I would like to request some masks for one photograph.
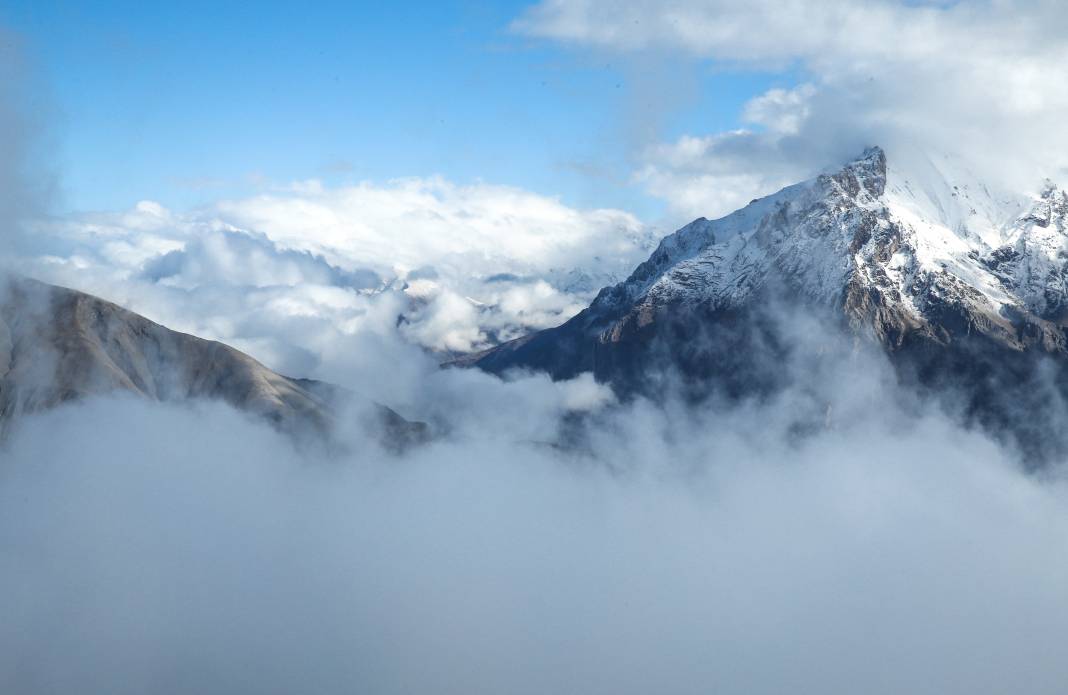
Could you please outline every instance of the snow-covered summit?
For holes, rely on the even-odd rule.
[[[471,361],[494,370],[523,365],[540,367],[562,376],[597,367],[595,356],[685,311],[704,313],[741,312],[773,293],[839,312],[856,331],[872,335],[892,352],[918,340],[941,346],[960,338],[979,334],[1017,352],[1039,344],[1046,351],[1066,351],[1065,322],[1068,305],[1068,196],[1052,182],[1040,182],[1035,194],[1015,193],[987,184],[959,159],[908,152],[893,160],[881,147],[870,147],[853,161],[754,201],[732,214],[711,221],[701,217],[663,239],[655,251],[625,280],[600,292],[589,308],[562,326],[479,355]]]
[[[1037,195],[1011,194],[983,183],[956,159],[912,157],[895,166],[880,147],[873,147],[841,168],[786,188],[715,221],[699,218],[663,240],[655,253],[624,282],[602,291],[589,310],[613,314],[635,310],[647,317],[660,308],[681,303],[698,303],[720,309],[736,308],[770,283],[787,285],[793,293],[827,304],[847,302],[862,289],[876,291],[900,319],[919,325],[929,323],[928,308],[939,301],[969,302],[971,311],[996,328],[1022,312],[1057,321],[1065,306],[1068,198],[1061,189],[1047,181]]]
[[[865,344],[881,347],[902,379],[923,393],[948,394],[969,419],[1009,438],[1037,462],[1068,453],[1068,436],[1061,436],[1053,405],[1068,397],[1068,197],[1060,187],[1040,180],[1035,193],[1015,193],[985,183],[958,160],[905,153],[897,159],[875,146],[845,165],[756,201],[717,220],[697,219],[670,236],[625,281],[602,290],[588,308],[563,325],[534,334],[469,358],[466,362],[497,373],[521,366],[565,379],[587,370],[624,393],[658,394],[666,384],[680,385],[688,398],[717,393],[733,399],[772,393],[790,383],[790,361],[818,362],[839,328]],[[790,329],[796,315],[812,316],[826,335],[801,339]],[[662,378],[672,372],[683,379]]]

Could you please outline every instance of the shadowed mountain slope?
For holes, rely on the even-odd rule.
[[[219,400],[270,423],[279,430],[298,437],[330,437],[346,411],[369,412],[364,424],[373,427],[391,447],[424,439],[425,425],[409,422],[387,407],[368,403],[364,409],[354,395],[324,382],[290,378],[273,372],[249,356],[229,346],[171,330],[112,303],[84,293],[23,278],[6,279],[0,292],[0,428],[5,429],[19,416],[91,396],[123,392],[165,403],[202,399]]]

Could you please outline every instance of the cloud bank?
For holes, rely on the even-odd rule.
[[[564,321],[585,306],[599,288],[625,276],[652,248],[657,234],[630,214],[615,210],[576,210],[555,199],[508,187],[485,184],[461,186],[436,178],[326,188],[314,181],[291,185],[254,198],[222,201],[202,209],[179,213],[148,200],[125,212],[82,214],[36,224],[19,260],[24,272],[108,297],[161,322],[186,331],[231,342],[284,369],[307,369],[307,364],[290,364],[257,325],[322,320],[343,334],[352,334],[372,314],[392,312],[391,321],[403,315],[403,331],[413,343],[444,354],[477,349]]]
[[[286,440],[220,406],[164,407],[123,400],[90,402],[26,420],[5,448],[0,478],[0,689],[13,692],[201,693],[376,692],[776,693],[791,690],[828,693],[1059,692],[1068,671],[1058,647],[1068,635],[1068,564],[1061,551],[1068,534],[1068,492],[1062,480],[1024,476],[996,446],[937,414],[898,407],[879,363],[857,363],[853,378],[807,385],[775,402],[733,410],[615,405],[589,380],[554,385],[536,376],[505,382],[475,372],[428,372],[419,414],[446,425],[436,443],[397,459],[358,439],[348,455],[323,459],[295,452]],[[842,416],[833,427],[798,440],[795,425],[805,405],[824,399]],[[575,409],[589,418],[580,450],[546,446]]]

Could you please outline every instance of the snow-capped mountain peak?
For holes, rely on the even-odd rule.
[[[982,181],[959,159],[905,152],[896,161],[879,147],[871,147],[845,165],[756,200],[732,214],[711,221],[701,217],[663,239],[653,254],[624,281],[601,291],[589,308],[560,329],[576,330],[601,345],[620,341],[622,336],[685,308],[709,312],[738,312],[773,289],[793,298],[840,310],[853,328],[872,334],[893,350],[918,337],[943,345],[957,335],[982,334],[1018,351],[1036,343],[1058,350],[1067,342],[1059,327],[1068,301],[1068,248],[1065,234],[1068,199],[1060,188],[1048,182],[1034,195],[1011,193]],[[501,353],[515,358],[519,344],[502,347]],[[581,369],[582,361],[564,371]]]
[[[666,364],[682,375],[686,392],[697,396],[712,390],[733,398],[773,391],[787,377],[780,366],[796,350],[812,349],[810,344],[792,346],[789,317],[809,314],[830,331],[835,323],[855,337],[882,348],[903,377],[923,390],[936,383],[965,391],[960,397],[968,415],[1003,430],[1038,460],[1049,455],[1051,424],[1017,418],[1021,400],[1050,402],[1051,379],[1045,364],[1063,365],[1063,398],[1068,395],[1068,197],[1060,187],[1046,182],[1033,194],[1017,194],[986,183],[955,158],[904,155],[898,159],[874,146],[846,165],[757,200],[722,219],[697,219],[670,236],[625,281],[602,290],[588,308],[563,325],[507,343],[464,361],[495,373],[518,367],[544,370],[559,379],[586,371],[626,392],[655,393],[665,382],[659,375]]]
[[[679,302],[706,303],[722,308],[737,306],[772,280],[786,282],[796,293],[831,304],[859,286],[877,288],[894,302],[897,312],[924,323],[924,309],[932,293],[967,294],[975,312],[987,314],[996,323],[1014,308],[1046,318],[1064,303],[1065,229],[1068,200],[1062,190],[1048,182],[1037,196],[1010,194],[982,182],[958,161],[950,158],[906,158],[903,166],[891,165],[881,147],[872,147],[847,165],[757,200],[726,217],[710,221],[701,217],[663,240],[656,252],[624,282],[603,291],[590,309],[614,312],[639,305],[647,315],[653,308]]]

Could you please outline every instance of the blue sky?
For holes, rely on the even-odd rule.
[[[568,48],[515,35],[508,27],[527,2],[330,3],[235,3],[51,2],[14,0],[0,9],[0,22],[20,35],[54,109],[65,210],[120,209],[147,198],[180,208],[253,191],[263,183],[315,178],[331,183],[438,174],[461,183],[477,180],[519,186],[583,207],[612,206],[655,215],[658,204],[628,182],[635,154],[645,145],[689,133],[710,133],[736,126],[742,103],[771,86],[786,84],[786,75],[724,70],[672,56],[633,56]]]

